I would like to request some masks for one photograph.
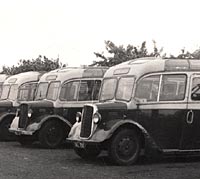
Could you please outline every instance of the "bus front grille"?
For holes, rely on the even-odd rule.
[[[83,111],[83,116],[81,122],[81,130],[80,137],[84,138],[88,138],[91,135],[92,125],[93,109],[93,107],[91,106],[84,106]]]
[[[26,128],[27,127],[28,119],[28,105],[26,104],[21,104],[20,107],[20,111],[19,122],[18,127],[21,128]]]

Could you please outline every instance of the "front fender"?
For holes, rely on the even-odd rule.
[[[34,122],[27,126],[26,130],[28,131],[35,132],[39,130],[45,122],[52,119],[56,119],[61,121],[63,122],[71,128],[72,126],[72,124],[67,120],[61,116],[57,115],[49,115],[42,117],[40,121],[39,119],[39,122]]]
[[[108,130],[98,128],[98,126],[90,138],[87,139],[83,138],[80,137],[80,133],[81,123],[75,123],[70,132],[68,138],[69,136],[68,140],[73,141],[78,141],[91,142],[100,143],[105,141],[112,137],[113,134],[116,130],[125,125],[127,126],[128,125],[134,127],[136,127],[143,135],[145,139],[145,145],[149,146],[155,149],[159,149],[158,145],[155,142],[151,136],[148,132],[142,125],[135,121],[127,119],[128,120],[122,120],[118,119],[120,120],[111,121],[110,125],[108,122]]]
[[[1,113],[0,116],[0,125],[2,121],[3,123],[3,120],[7,118],[7,117],[11,117],[12,115],[13,119],[14,119],[14,118],[16,114],[17,113],[11,112],[13,113]]]

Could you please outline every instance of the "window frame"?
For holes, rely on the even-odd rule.
[[[171,73],[155,73],[146,75],[138,79],[137,79],[133,98],[137,98],[137,100],[138,100],[142,103],[157,103],[174,102],[181,102],[185,100],[186,98],[187,92],[188,78],[188,74],[186,73],[181,73],[183,72],[177,73],[173,73],[173,72]],[[160,100],[161,90],[162,80],[164,75],[184,75],[185,77],[185,82],[184,95],[183,99],[171,100]],[[158,76],[158,75],[160,76],[158,89],[158,93],[157,100],[155,101],[146,101],[148,100],[144,101],[142,99],[144,98],[141,98],[141,99],[136,97],[137,85],[138,87],[139,82],[145,78],[147,78],[153,76]]]

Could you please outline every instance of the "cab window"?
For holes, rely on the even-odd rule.
[[[23,101],[32,101],[34,99],[36,87],[37,87],[37,83],[27,83],[22,85],[21,85],[19,89],[18,98],[18,100]]]
[[[60,82],[56,81],[58,82],[51,82],[48,89],[47,95],[47,99],[52,100],[56,100],[57,99],[58,91],[60,86]]]
[[[48,82],[42,82],[40,83],[39,83],[36,94],[35,100],[42,100],[46,98],[47,91],[48,87]]]
[[[191,99],[194,100],[200,100],[200,78],[198,77],[194,77],[192,80],[192,84]]]
[[[13,100],[15,100],[17,98],[18,90],[18,85],[16,84],[12,84],[10,88],[10,90],[9,94],[8,99]]]
[[[2,94],[1,95],[1,99],[4,100],[8,98],[9,90],[10,92],[10,85],[3,85]]]
[[[153,76],[149,76],[142,79],[138,82],[136,89],[135,97],[139,99],[142,99],[148,101],[146,102],[150,102],[157,101],[159,85],[160,77],[160,75],[155,75]]]
[[[162,80],[160,94],[160,101],[172,101],[183,100],[185,96],[186,79],[186,75],[179,75],[175,74],[177,75],[163,75]]]
[[[66,83],[62,86],[60,96],[60,100],[73,101],[77,101],[78,95],[77,96],[78,92],[77,94],[79,87],[80,81],[72,81],[67,83]]]
[[[99,91],[101,82],[100,80],[82,80],[80,84],[79,95],[78,100],[81,101],[97,100],[98,98]]]
[[[99,95],[99,91],[101,83],[101,80],[82,80],[80,81],[73,81],[66,83],[62,86],[60,96],[60,100],[73,101],[84,101],[97,100]]]

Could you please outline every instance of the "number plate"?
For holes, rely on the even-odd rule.
[[[80,148],[85,148],[85,143],[83,142],[75,142],[75,147]]]

